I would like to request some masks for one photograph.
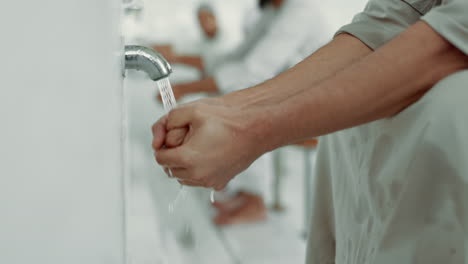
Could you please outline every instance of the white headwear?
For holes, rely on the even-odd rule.
[[[198,13],[202,11],[207,11],[211,13],[214,13],[214,10],[211,4],[205,2],[201,2],[197,10]]]

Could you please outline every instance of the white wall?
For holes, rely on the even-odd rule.
[[[120,72],[121,54],[119,24],[120,0],[63,0],[19,1],[1,1],[0,8],[0,223],[0,263],[17,264],[65,264],[124,263],[124,233],[121,152],[121,110],[122,78]]]

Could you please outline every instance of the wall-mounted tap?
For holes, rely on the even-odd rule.
[[[146,47],[140,46],[131,45],[125,47],[125,70],[130,69],[140,70],[146,72],[153,81],[157,81],[164,78],[168,77],[172,72],[171,66],[165,58],[161,54],[154,50]]]

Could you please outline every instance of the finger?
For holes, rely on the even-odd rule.
[[[212,188],[216,191],[221,191],[225,189],[226,188],[226,184],[221,185],[215,186]]]
[[[165,167],[164,166],[164,171],[166,175],[170,178],[174,178],[172,171],[172,169]]]
[[[167,119],[167,115],[166,115],[156,122],[152,127],[153,139],[152,146],[155,151],[159,151],[164,145],[165,140],[166,136],[166,129]]]
[[[185,156],[187,155],[182,147],[178,147],[180,148],[170,148],[172,149],[164,148],[160,148],[154,155],[157,163],[163,167],[167,167],[173,170],[172,172],[174,173],[174,169],[177,168],[187,168],[188,164]]]
[[[194,120],[194,107],[189,105],[185,105],[187,106],[182,106],[172,110],[168,115],[168,119],[167,121],[166,128],[168,131],[177,128],[189,127],[190,125]]]
[[[178,180],[178,182],[182,185],[193,187],[203,187],[205,186],[201,183],[194,182],[183,180]]]
[[[170,148],[172,148],[180,146],[184,141],[185,137],[186,137],[189,130],[187,127],[183,127],[185,128],[179,128],[171,130],[168,132],[167,133],[165,141],[165,145]]]
[[[179,168],[168,168],[170,176],[170,178],[174,178],[178,180],[179,181],[184,179],[180,178],[179,179],[179,175],[183,175],[185,170],[187,169]]]
[[[191,170],[183,168],[170,168],[173,178],[175,178],[179,180],[190,182],[195,184],[199,184],[196,186],[199,186],[208,187],[206,181],[203,179],[199,179],[195,177],[194,178],[194,174]]]
[[[185,185],[185,183],[190,184],[201,184],[203,183],[194,180],[186,179],[178,179],[180,178],[177,179],[180,183],[184,182]]]

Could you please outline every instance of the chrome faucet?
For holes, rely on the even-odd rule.
[[[131,45],[125,47],[125,70],[130,69],[139,70],[146,72],[152,81],[157,81],[164,78],[168,77],[172,72],[171,66],[167,60],[158,52],[152,49],[146,47],[140,46]]]

